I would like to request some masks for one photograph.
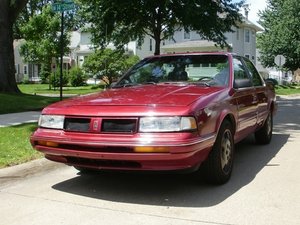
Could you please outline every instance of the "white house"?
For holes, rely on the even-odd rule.
[[[246,19],[244,19],[243,23],[238,24],[238,27],[233,27],[233,32],[229,32],[225,33],[227,39],[227,43],[231,46],[231,49],[222,49],[216,46],[214,42],[209,41],[201,39],[200,35],[194,31],[186,32],[182,29],[175,32],[173,37],[168,40],[164,40],[161,44],[161,53],[187,52],[204,51],[230,51],[246,57],[250,59],[256,64],[256,33],[263,30],[253,23]],[[135,47],[136,49],[132,50],[141,58],[143,58],[154,54],[154,40],[150,36],[146,36],[143,43],[141,47]]]
[[[19,82],[26,80],[30,81],[31,82],[38,82],[39,80],[39,65],[31,63],[25,62],[24,61],[20,55],[20,47],[24,41],[25,40],[14,40],[14,44],[13,42],[14,48],[15,65],[16,77],[16,81]]]

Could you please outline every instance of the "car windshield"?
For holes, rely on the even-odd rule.
[[[229,70],[228,57],[225,55],[174,55],[172,56],[163,56],[144,59],[133,67],[128,73],[123,76],[115,86],[116,87],[121,87],[145,84],[174,83],[186,83],[201,84],[207,86],[227,86],[229,81]]]

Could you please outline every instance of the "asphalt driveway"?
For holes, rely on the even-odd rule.
[[[27,112],[14,113],[6,114],[0,114],[0,127],[3,127],[17,125],[24,123],[29,123],[38,121],[41,111],[29,111]]]
[[[156,175],[112,173],[98,173],[87,175],[81,174],[71,167],[51,162],[44,159],[14,167],[0,170],[0,224],[20,225],[37,224],[64,224],[68,225],[81,224],[131,224],[256,224],[274,224],[279,225],[286,224],[293,225],[300,224],[300,116],[300,97],[278,98],[279,110],[277,115],[274,119],[274,135],[271,144],[264,146],[256,145],[252,136],[237,145],[236,158],[234,172],[230,181],[222,186],[212,186],[186,175]]]

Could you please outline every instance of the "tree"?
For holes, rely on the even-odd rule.
[[[20,92],[16,84],[15,73],[14,57],[13,36],[13,26],[19,14],[26,5],[29,0],[1,0],[0,3],[0,92],[14,92],[16,93]]]
[[[104,46],[112,41],[117,47],[121,48],[131,40],[138,40],[140,45],[145,35],[151,36],[155,41],[155,54],[160,54],[160,45],[161,41],[170,38],[176,30],[184,28],[186,31],[193,30],[197,31],[201,37],[215,42],[222,46],[227,46],[225,32],[231,31],[231,27],[241,20],[239,9],[242,5],[243,1],[232,4],[232,0],[135,0],[92,0],[81,0],[82,15],[91,26],[92,40],[94,44]]]
[[[258,36],[258,46],[261,55],[260,60],[264,66],[269,67],[275,66],[274,59],[279,54],[286,56],[286,63],[283,65],[286,69],[294,71],[300,67],[300,17],[299,18],[300,7],[299,0],[268,0],[266,9],[260,12],[260,19],[259,23],[265,28],[264,32]]]
[[[133,56],[125,55],[123,51],[107,49],[102,50],[97,50],[92,54],[87,57],[84,62],[83,67],[84,71],[88,74],[92,74],[103,80],[106,84],[110,84],[114,81],[119,78],[122,73],[123,73],[136,63],[139,60],[137,56]]]
[[[21,45],[21,55],[24,57],[25,61],[38,64],[42,64],[43,73],[49,75],[51,71],[51,63],[53,57],[58,59],[60,55],[60,32],[61,22],[60,15],[53,12],[51,8],[51,4],[43,7],[41,11],[30,18],[29,21],[20,28],[20,32],[26,41],[25,43]],[[64,52],[66,53],[70,50],[67,47],[70,41],[65,31],[63,39]]]
[[[29,0],[25,7],[24,8],[20,13],[18,17],[13,26],[14,35],[14,39],[22,39],[23,37],[23,35],[20,29],[29,22],[30,18],[37,14],[39,14],[42,10],[44,6],[53,2],[53,0]]]

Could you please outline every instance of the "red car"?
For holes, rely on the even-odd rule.
[[[79,97],[52,104],[44,109],[39,120],[39,127],[31,137],[31,143],[34,148],[44,153],[47,159],[71,165],[80,170],[96,170],[147,171],[194,171],[201,169],[204,173],[204,177],[212,183],[221,184],[227,182],[230,178],[233,166],[235,144],[253,132],[257,142],[261,144],[268,144],[272,139],[273,116],[277,109],[276,98],[271,85],[265,83],[249,59],[229,53],[215,53],[190,53],[154,56],[144,59],[134,66],[116,83],[110,88],[99,93]]]

